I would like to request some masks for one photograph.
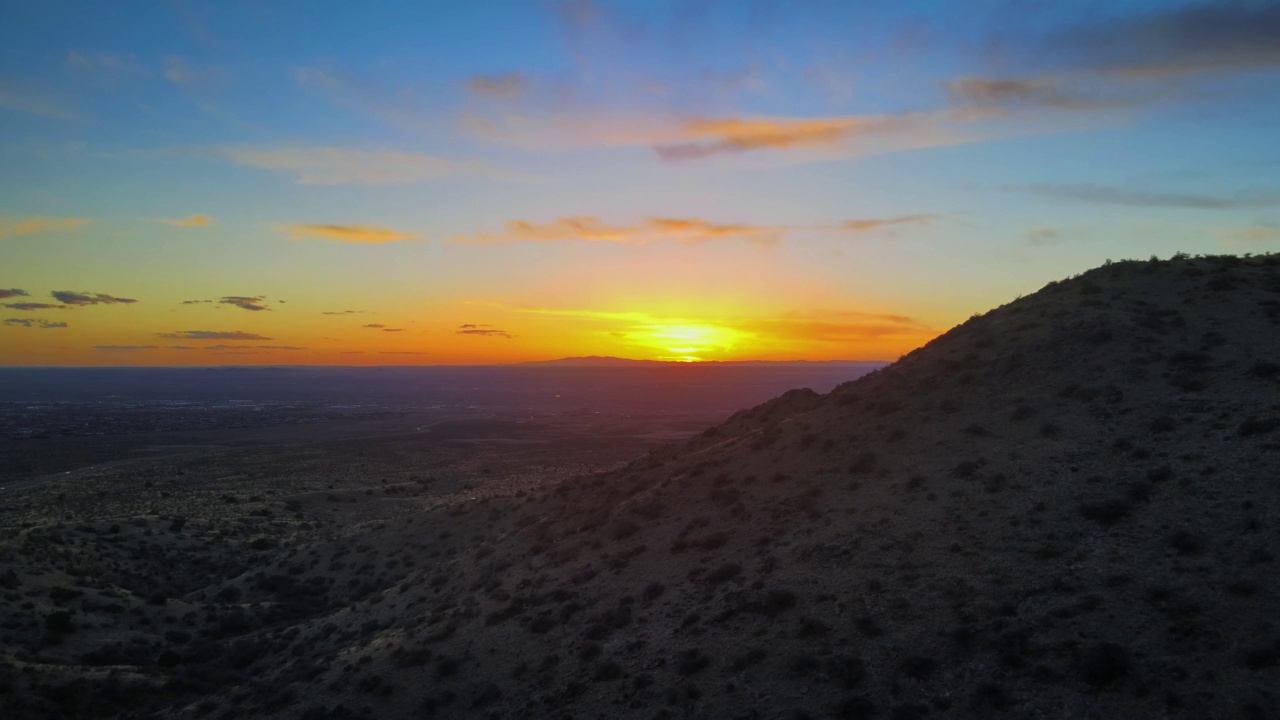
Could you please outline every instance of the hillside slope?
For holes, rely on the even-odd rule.
[[[169,712],[194,717],[811,717],[1111,717],[1264,718],[1280,711],[1280,392],[1280,256],[1202,258],[1109,264],[974,318],[883,370],[822,395],[796,390],[621,470],[514,497],[487,500],[354,528],[348,535],[282,551],[270,565],[183,598],[217,615],[228,586],[242,608],[272,607],[290,594],[303,608],[219,641],[239,651],[197,653],[175,642],[165,676],[178,685]]]

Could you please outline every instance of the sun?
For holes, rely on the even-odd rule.
[[[640,344],[665,353],[656,359],[685,362],[698,362],[708,359],[707,355],[719,355],[730,351],[744,340],[747,334],[732,328],[716,325],[693,323],[656,323],[637,327],[628,334],[630,339]]]

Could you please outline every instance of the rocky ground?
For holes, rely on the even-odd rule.
[[[171,466],[141,484],[156,512],[94,513],[93,477],[7,495],[0,573],[3,716],[368,717],[1108,718],[1113,717],[1270,718],[1280,711],[1280,256],[1188,258],[1108,264],[972,319],[888,368],[822,395],[796,390],[606,473],[534,476],[508,492],[476,493],[483,483],[431,491],[418,470],[390,471],[422,460],[407,448],[377,459],[361,484],[316,487],[309,445],[280,458],[298,473],[286,477],[228,457],[198,468],[240,488],[203,500],[204,513],[183,511]],[[494,473],[505,476],[538,459],[523,449]],[[57,521],[20,513],[35,504],[64,513]],[[601,448],[630,450],[612,438]]]

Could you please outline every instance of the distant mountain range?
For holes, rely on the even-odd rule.
[[[583,357],[571,357],[542,361],[530,361],[516,364],[522,366],[549,367],[643,367],[711,365],[716,366],[762,366],[785,367],[881,367],[890,364],[885,361],[855,361],[851,360],[819,361],[718,361],[684,362],[630,359],[607,356],[587,356]]]

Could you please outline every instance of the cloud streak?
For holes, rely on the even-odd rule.
[[[235,165],[259,169],[291,176],[299,185],[389,185],[412,184],[460,176],[476,176],[500,179],[514,178],[485,163],[477,161],[456,161],[435,156],[386,148],[366,149],[319,146],[255,147],[228,146],[213,149],[214,155]]]
[[[186,340],[228,340],[251,341],[269,341],[275,338],[241,331],[223,331],[189,330],[169,333],[157,333],[158,337],[169,339]]]
[[[256,296],[252,297],[240,296],[224,296],[217,302],[220,304],[226,304],[246,310],[251,311],[270,311],[271,309],[262,304],[266,301],[266,297]]]
[[[841,233],[855,233],[866,232],[893,225],[926,224],[937,218],[932,214],[916,214],[884,218],[853,219],[834,225],[762,225],[714,222],[699,218],[649,218],[637,224],[627,225],[607,223],[594,216],[571,216],[540,223],[526,220],[507,221],[502,233],[455,236],[451,242],[467,244],[491,244],[496,243],[577,241],[639,244],[670,239],[685,244],[695,244],[724,239],[742,240],[757,246],[766,247],[774,245],[787,233],[821,231]]]
[[[1048,197],[1097,204],[1149,207],[1217,210],[1230,209],[1272,207],[1280,204],[1280,191],[1259,189],[1239,192],[1233,195],[1214,195],[1184,192],[1164,192],[1090,184],[1069,185],[1047,184],[1033,184],[1018,188]]]
[[[64,328],[68,327],[66,322],[57,322],[40,319],[29,319],[11,318],[5,320],[5,324],[11,326],[21,326],[29,328],[49,329]]]
[[[296,240],[315,238],[348,243],[375,244],[422,239],[417,235],[398,231],[387,227],[363,225],[309,224],[298,224],[278,226],[277,229],[288,234],[289,238]]]
[[[102,293],[92,293],[61,290],[61,291],[51,291],[50,295],[63,304],[71,306],[80,306],[104,304],[134,304],[138,302],[136,299],[117,297]]]
[[[98,351],[117,352],[134,351],[144,351],[158,349],[158,346],[152,345],[100,345],[93,348]]]
[[[0,215],[0,240],[18,236],[71,231],[81,227],[90,221],[83,218],[36,216],[18,216]]]
[[[185,218],[177,219],[172,219],[158,218],[154,221],[176,227],[187,228],[207,227],[215,221],[211,216],[203,214],[195,214]]]
[[[2,303],[3,306],[11,309],[25,311],[33,311],[51,309],[66,309],[67,305],[63,305],[34,302],[19,302],[17,303]]]
[[[0,289],[0,299],[6,299],[16,297],[23,297],[28,296],[28,293],[24,290],[16,288],[11,288],[7,289]]]

